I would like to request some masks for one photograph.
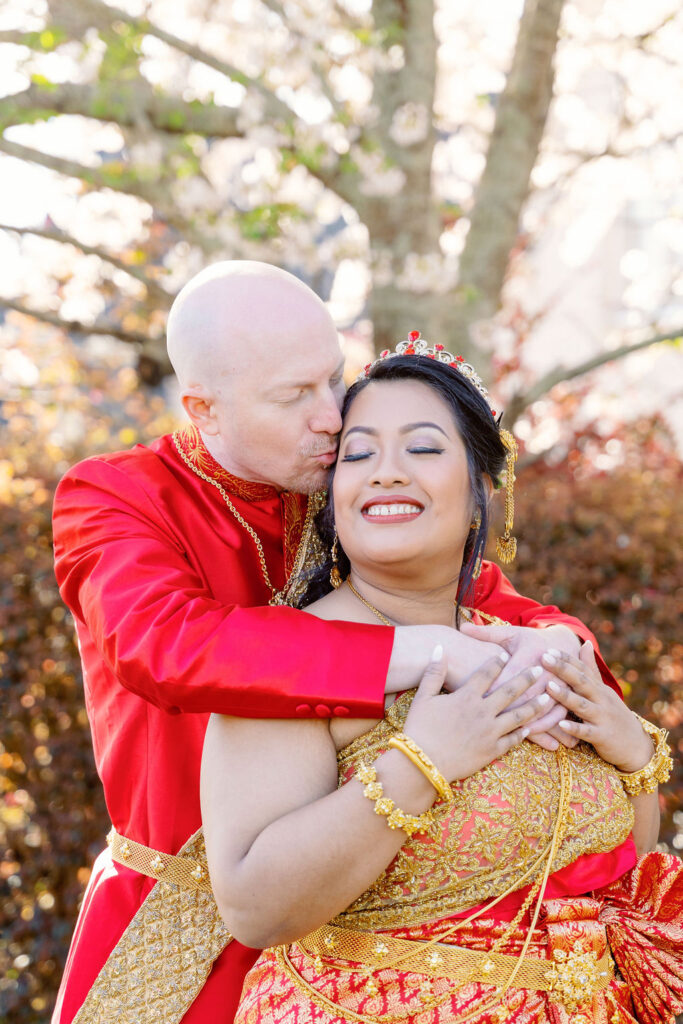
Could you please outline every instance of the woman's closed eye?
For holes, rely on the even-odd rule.
[[[406,451],[411,454],[442,454],[445,449],[437,447],[424,445],[411,445]],[[366,450],[358,452],[353,452],[346,455],[340,460],[343,462],[354,462],[363,460],[372,456],[374,452],[370,450]]]

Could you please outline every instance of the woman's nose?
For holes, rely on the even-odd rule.
[[[392,486],[398,484],[406,485],[410,480],[409,475],[402,461],[391,454],[384,454],[380,458],[374,465],[370,482],[372,486],[385,487]]]

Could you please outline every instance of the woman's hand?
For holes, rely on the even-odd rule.
[[[550,701],[548,694],[540,694],[525,702],[524,696],[542,674],[541,666],[527,668],[497,688],[493,687],[510,656],[505,653],[488,661],[478,669],[453,693],[442,693],[446,670],[442,647],[437,646],[413,701],[405,723],[405,732],[422,747],[448,781],[466,778],[506,753],[529,734],[531,722],[544,712]]]
[[[581,721],[563,720],[558,725],[570,735],[591,744],[602,758],[624,772],[638,771],[647,764],[653,753],[652,740],[645,732],[637,718],[611,688],[604,685],[597,666],[592,645],[585,642],[577,658],[564,654],[543,654],[544,666],[557,678],[548,681],[547,686],[549,692],[555,700],[577,716]]]

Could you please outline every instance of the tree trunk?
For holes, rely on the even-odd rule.
[[[500,97],[484,170],[470,217],[470,228],[461,258],[458,288],[449,314],[449,334],[453,344],[466,354],[474,348],[471,330],[473,325],[494,315],[498,309],[509,257],[517,236],[521,210],[529,192],[530,177],[537,158],[553,93],[554,73],[553,63],[564,0],[526,0],[511,68],[506,85]],[[477,352],[477,366],[486,376],[485,353]]]

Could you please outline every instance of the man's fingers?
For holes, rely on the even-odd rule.
[[[570,749],[576,746],[579,741],[577,737],[571,735],[564,729],[560,728],[559,724],[546,732],[548,735],[563,744],[562,745]],[[530,735],[530,739],[535,738]]]
[[[472,638],[503,645],[514,636],[513,627],[494,625],[482,626],[484,625],[476,625],[470,622],[463,622],[460,626],[460,632]]]
[[[443,646],[439,643],[434,649],[429,663],[424,673],[417,692],[415,699],[437,695],[441,692],[445,680],[447,667],[443,651]]]
[[[505,709],[516,710],[527,705],[528,701],[519,700],[529,689],[533,687],[543,673],[543,669],[539,666],[525,669],[501,685],[493,688],[486,698],[491,704],[493,710],[498,714]],[[518,707],[514,707],[516,701]],[[541,694],[534,694],[535,697]]]

